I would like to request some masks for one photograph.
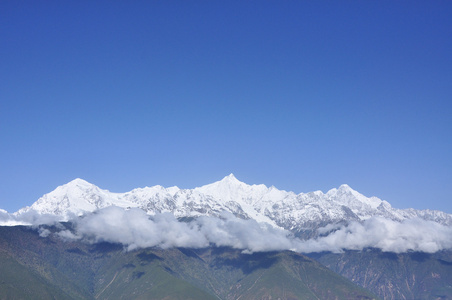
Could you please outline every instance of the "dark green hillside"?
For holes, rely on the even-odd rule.
[[[121,245],[101,243],[91,245],[78,241],[64,241],[53,233],[47,237],[40,237],[36,231],[26,227],[0,227],[0,269],[4,270],[0,292],[0,299],[25,299],[29,298],[38,299],[302,299],[375,299],[370,293],[305,256],[288,251],[280,252],[245,254],[238,250],[227,248],[183,249],[148,249],[126,252]]]
[[[349,282],[344,282],[342,277],[331,273],[318,263],[298,254],[286,251],[277,253],[258,253],[251,255],[241,254],[239,260],[244,268],[246,275],[237,284],[233,286],[228,296],[229,299],[276,299],[280,298],[287,299],[370,299],[374,298],[360,288]]]
[[[88,261],[84,265],[72,258],[71,253],[65,251],[67,247],[72,247],[69,243],[61,243],[61,240],[54,241],[50,238],[40,238],[36,231],[30,228],[21,226],[13,227],[0,227],[0,251],[6,254],[20,266],[32,274],[36,274],[43,284],[52,287],[56,287],[61,290],[72,299],[86,299],[91,294],[81,285],[77,284],[78,277],[86,277],[86,273],[90,272],[84,267],[90,263]],[[69,264],[75,267],[70,269],[66,268],[64,264]],[[37,292],[36,295],[41,295]]]
[[[124,251],[122,246],[106,243],[91,245],[76,241],[72,242],[65,241],[53,235],[45,238],[39,236],[36,231],[26,227],[19,226],[15,227],[0,227],[0,250],[8,256],[5,262],[1,261],[1,269],[8,267],[14,261],[17,272],[34,274],[42,289],[50,291],[46,293],[36,289],[31,291],[30,295],[42,295],[42,298],[30,297],[23,297],[21,293],[15,293],[6,288],[2,290],[6,296],[0,299],[54,299],[64,299],[60,294],[66,295],[66,299],[215,299],[212,295],[178,278],[159,266],[141,263],[139,257],[146,257],[136,253],[128,253]],[[30,281],[27,277],[15,276],[4,275],[10,278],[15,278],[13,288],[21,291]],[[54,287],[58,287],[66,293],[64,294]]]
[[[399,254],[382,252],[375,249],[369,249],[366,251],[348,251],[342,254],[325,253],[309,255],[334,271],[348,278],[354,282],[374,292],[384,299],[452,299],[452,252],[448,251],[440,252],[433,254],[422,253],[416,252]]]
[[[198,250],[180,250],[190,257],[194,265],[198,265],[196,274],[186,274],[186,278],[195,284],[204,285],[206,289],[210,289],[222,299],[345,299],[373,299],[372,295],[350,282],[344,281],[343,277],[334,274],[318,263],[302,255],[287,251],[283,252],[270,252],[245,254],[240,251],[226,248],[211,248]],[[184,274],[184,270],[179,270],[179,274]],[[194,282],[193,278],[198,278],[199,282]],[[196,268],[183,268],[190,271]],[[177,270],[177,265],[171,266]],[[205,273],[205,278],[199,278]]]
[[[72,299],[69,295],[65,294],[62,290],[54,286],[29,268],[18,263],[15,259],[3,252],[0,252],[0,299]]]
[[[182,279],[170,269],[167,266],[165,262],[165,252],[155,253],[152,251],[141,250],[128,253],[121,251],[112,259],[98,270],[96,278],[96,290],[94,294],[96,299],[197,299],[216,299],[214,296]]]

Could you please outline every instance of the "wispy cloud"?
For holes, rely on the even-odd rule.
[[[141,210],[137,209],[124,210],[124,209],[112,206],[88,215],[78,220],[75,226],[76,230],[75,235],[88,241],[93,242],[104,241],[125,244],[129,249],[159,246],[160,248],[181,247],[199,248],[208,246],[208,240],[204,237],[196,226],[196,224],[180,222],[170,213],[158,214],[151,217]],[[67,234],[63,232],[59,234]]]
[[[21,214],[15,215],[17,214],[11,214],[5,211],[0,211],[0,226],[13,226],[22,225],[35,226],[43,224],[52,224],[58,222],[62,220],[62,218],[54,215],[46,214],[40,214],[34,211],[29,211]]]
[[[274,228],[265,224],[259,224],[255,221],[239,219],[228,213],[224,213],[220,218],[212,217],[202,217],[190,222],[180,222],[170,213],[157,214],[151,217],[139,209],[126,210],[116,207],[108,207],[79,219],[75,223],[75,232],[65,230],[58,233],[61,237],[81,239],[91,242],[97,242],[104,241],[124,244],[129,251],[136,248],[155,247],[167,248],[176,247],[201,248],[211,245],[220,246],[229,246],[234,248],[247,250],[252,252],[291,249],[293,241],[289,238],[290,232]]]
[[[294,237],[291,232],[273,227],[264,223],[258,223],[253,220],[243,220],[225,212],[219,217],[200,217],[188,222],[179,221],[170,213],[157,214],[151,217],[139,209],[125,209],[112,206],[81,217],[73,218],[74,227],[72,231],[62,228],[56,234],[65,239],[78,239],[88,242],[94,243],[103,241],[123,244],[129,251],[137,248],[156,247],[167,248],[176,247],[199,248],[210,246],[227,246],[251,252],[290,250],[304,253],[325,251],[340,252],[347,249],[352,250],[361,250],[369,247],[378,248],[384,251],[400,253],[410,251],[419,251],[432,253],[444,249],[452,249],[452,227],[444,226],[434,222],[417,219],[413,219],[402,222],[397,222],[377,217],[371,218],[361,223],[357,222],[352,222],[346,225],[329,225],[318,230],[320,235],[316,238],[303,240]],[[59,220],[53,216],[33,213],[23,214],[18,216],[0,212],[0,224],[7,225],[27,224],[32,225],[55,223]],[[51,232],[41,229],[40,236],[48,236]]]
[[[410,251],[418,251],[432,253],[440,250],[452,248],[452,228],[444,226],[434,222],[420,219],[413,219],[402,222],[397,222],[377,217],[373,217],[361,223],[355,222],[335,228],[330,227],[333,231],[324,236],[309,240],[303,242],[300,249],[303,252],[314,252],[325,251],[340,252],[345,249],[354,250],[361,250],[369,247],[378,248],[383,251],[400,253]]]

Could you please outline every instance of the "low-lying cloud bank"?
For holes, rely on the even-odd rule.
[[[70,231],[65,229],[55,233],[64,239],[76,239],[94,243],[103,241],[123,244],[129,251],[137,248],[156,247],[167,248],[176,247],[199,248],[211,246],[227,246],[251,252],[290,250],[305,253],[325,251],[340,252],[347,250],[361,250],[369,247],[381,249],[383,251],[400,253],[410,251],[418,251],[431,253],[446,249],[452,249],[452,227],[444,226],[434,222],[417,219],[408,220],[401,223],[377,217],[371,218],[361,223],[353,222],[347,225],[329,225],[319,230],[320,236],[314,239],[302,240],[294,237],[289,231],[278,229],[266,224],[260,224],[253,220],[245,220],[237,218],[229,213],[224,213],[219,217],[200,217],[190,222],[180,222],[170,213],[157,214],[151,217],[139,209],[131,209],[127,210],[116,207],[109,207],[83,217],[74,219],[74,230]],[[15,216],[0,212],[0,223],[6,225],[25,224],[34,225],[59,221],[55,217],[37,215],[32,213],[19,216]],[[46,236],[50,234],[49,230],[40,229],[40,235]]]
[[[154,247],[168,248],[175,247],[200,248],[207,247],[211,245],[220,246],[228,246],[253,252],[293,249],[294,239],[290,238],[290,232],[274,228],[269,225],[259,224],[255,221],[239,219],[229,213],[223,213],[220,218],[212,217],[200,217],[190,222],[180,222],[170,213],[157,214],[151,217],[139,209],[126,210],[116,207],[108,207],[79,219],[75,223],[75,233],[68,230],[61,231],[57,234],[64,238],[85,240],[89,242],[105,242],[120,243],[126,246],[129,251],[137,248]]]
[[[62,217],[57,216],[48,214],[40,214],[36,212],[32,211],[27,212],[20,214],[11,214],[5,211],[0,209],[0,226],[15,226],[20,225],[31,226],[35,226],[43,224],[50,224],[58,222],[63,220]]]
[[[330,234],[315,239],[304,241],[302,248],[307,250],[307,252],[314,252],[325,251],[340,252],[344,250],[361,250],[369,247],[381,249],[382,251],[399,253],[411,251],[417,251],[431,253],[447,249],[452,249],[452,227],[448,227],[431,221],[427,221],[420,219],[415,219],[407,220],[401,223],[377,217],[373,217],[361,223],[353,222],[345,226],[336,227]],[[322,229],[326,231],[330,230],[333,226],[328,226]]]

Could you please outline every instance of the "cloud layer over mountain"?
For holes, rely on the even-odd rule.
[[[258,223],[253,220],[245,220],[237,218],[229,213],[225,213],[218,217],[200,217],[189,222],[178,221],[171,213],[157,214],[151,217],[139,209],[126,209],[115,207],[109,207],[74,220],[74,231],[62,230],[57,233],[60,237],[68,239],[80,239],[90,242],[99,242],[103,241],[123,244],[129,251],[137,248],[154,247],[168,248],[175,247],[200,248],[212,245],[219,246],[228,246],[250,252],[290,250],[304,253],[325,251],[340,252],[344,250],[361,250],[369,247],[378,248],[384,251],[400,253],[410,251],[418,251],[432,253],[440,250],[452,248],[452,228],[433,222],[418,219],[414,219],[398,222],[376,217],[371,218],[361,223],[357,222],[352,222],[347,225],[329,225],[319,229],[320,236],[309,240],[301,240],[294,237],[290,231],[275,228],[265,223]],[[47,231],[40,231],[43,236],[48,235]]]
[[[300,195],[260,185],[248,185],[238,180],[231,174],[220,181],[190,190],[182,190],[175,187],[166,189],[160,186],[133,190],[127,193],[111,193],[81,179],[76,179],[43,196],[30,207],[24,208],[13,214],[0,209],[0,225],[25,225],[36,226],[70,220],[74,225],[72,231],[62,228],[57,234],[63,238],[97,242],[104,241],[123,244],[128,250],[147,247],[183,247],[198,248],[210,246],[227,246],[251,252],[262,251],[292,250],[305,253],[324,251],[340,252],[345,249],[358,250],[370,247],[393,252],[421,251],[434,252],[444,249],[452,249],[452,215],[437,211],[418,211],[411,209],[401,210],[392,208],[390,204],[375,197],[368,198],[345,185],[329,191],[325,194],[319,191]],[[312,229],[317,231],[316,237],[308,240],[297,239],[293,235],[310,236]],[[40,228],[41,236],[49,235],[50,231]],[[191,220],[183,222],[179,219]]]
[[[373,217],[361,223],[357,222],[352,222],[346,226],[343,225],[335,228],[332,225],[319,229],[324,232],[334,229],[324,236],[303,242],[302,252],[311,252],[326,251],[339,252],[344,249],[353,250],[361,250],[369,247],[381,249],[383,251],[399,253],[410,251],[416,251],[432,253],[445,249],[452,249],[452,228],[433,222],[420,219],[411,219],[400,222],[384,219],[380,217]]]
[[[126,210],[118,207],[109,207],[75,220],[75,232],[64,230],[57,234],[64,238],[75,239],[83,239],[89,242],[107,242],[120,243],[126,246],[129,251],[136,248],[153,247],[169,248],[174,247],[203,248],[210,245],[223,246],[228,246],[253,252],[294,249],[294,243],[298,241],[290,238],[290,232],[272,227],[266,224],[259,224],[253,220],[242,220],[229,213],[222,214],[220,218],[214,217],[201,217],[189,222],[178,221],[171,213],[157,214],[151,217],[139,209]]]

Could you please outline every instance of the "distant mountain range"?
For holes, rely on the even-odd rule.
[[[249,185],[236,179],[234,175],[230,174],[219,181],[200,187],[192,189],[180,189],[176,187],[165,188],[159,185],[151,187],[138,188],[126,193],[113,193],[102,189],[82,179],[76,179],[43,196],[30,206],[21,209],[15,213],[16,216],[29,212],[59,216],[63,220],[67,220],[74,215],[79,215],[102,208],[113,206],[128,208],[137,207],[150,214],[166,212],[171,212],[177,217],[217,216],[224,211],[229,212],[240,218],[251,219],[288,230],[300,236],[327,224],[355,221],[363,221],[376,216],[399,222],[404,220],[416,218],[432,221],[445,225],[452,225],[452,215],[444,212],[432,210],[398,209],[392,207],[388,202],[375,197],[366,197],[345,184],[330,190],[326,193],[319,191],[298,194],[263,185]]]
[[[325,193],[319,191],[297,194],[262,185],[249,185],[238,180],[232,174],[219,181],[193,189],[156,186],[135,189],[126,193],[111,193],[81,179],[76,179],[43,196],[30,206],[11,214],[0,209],[0,224],[10,226],[0,226],[0,299],[285,299],[438,299],[452,299],[452,215],[440,211],[393,208],[388,202],[375,197],[367,197],[344,184]]]

